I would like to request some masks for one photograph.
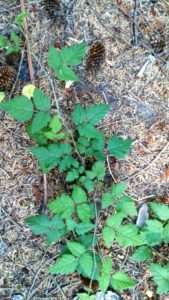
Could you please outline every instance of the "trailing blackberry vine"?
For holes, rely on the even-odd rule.
[[[98,289],[104,292],[110,288],[120,292],[135,286],[136,280],[125,272],[125,267],[116,269],[111,257],[111,249],[114,244],[129,250],[133,253],[130,259],[140,263],[146,261],[149,267],[150,275],[154,280],[159,294],[169,292],[169,265],[162,261],[161,265],[156,262],[157,253],[156,248],[169,242],[169,209],[166,205],[154,202],[149,204],[150,218],[142,227],[136,225],[137,210],[135,202],[126,192],[127,186],[122,182],[112,185],[108,188],[104,180],[106,173],[106,156],[112,156],[118,159],[124,159],[131,149],[132,139],[124,139],[115,135],[107,139],[97,126],[110,110],[110,106],[106,104],[96,104],[85,107],[79,104],[75,106],[71,115],[72,127],[71,133],[66,130],[58,114],[53,114],[51,108],[51,100],[39,89],[29,84],[23,90],[23,94],[8,101],[1,101],[0,108],[11,115],[15,120],[25,123],[25,128],[28,134],[35,144],[30,150],[32,154],[37,160],[40,168],[44,174],[48,174],[52,169],[57,168],[64,176],[69,188],[69,192],[61,193],[54,199],[48,199],[48,213],[30,216],[26,219],[26,223],[31,229],[33,234],[44,237],[48,246],[61,241],[66,244],[58,259],[49,268],[50,274],[60,274],[65,275],[76,272],[85,278],[98,281]],[[79,80],[72,67],[79,64],[82,60],[86,52],[86,45],[82,43],[70,47],[66,47],[60,50],[53,48],[49,49],[48,61],[58,78],[65,81]],[[78,295],[81,300],[95,299],[94,295],[84,293]],[[110,254],[106,256],[104,250],[106,246]]]

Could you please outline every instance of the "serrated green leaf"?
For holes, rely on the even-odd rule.
[[[168,293],[169,291],[169,265],[167,266],[162,267],[161,265],[157,264],[151,264],[150,266],[150,270],[153,278],[155,282],[158,287],[157,290],[158,294]]]
[[[62,124],[58,116],[56,115],[54,115],[51,120],[49,126],[51,128],[52,132],[57,133],[62,129]]]
[[[105,175],[105,163],[101,161],[99,161],[95,163],[92,168],[92,172],[94,173],[96,178],[98,178],[98,180],[103,180],[103,179]]]
[[[82,235],[89,232],[90,231],[94,229],[95,225],[91,223],[80,223],[76,226],[75,230],[78,235]]]
[[[1,109],[8,113],[14,118],[18,121],[23,122],[27,121],[31,119],[33,114],[33,106],[31,100],[23,96],[18,96],[7,102],[0,103],[0,109]]]
[[[63,222],[60,218],[56,216],[51,219],[47,218],[49,217],[45,215],[37,215],[29,217],[25,220],[26,223],[31,229],[34,235],[43,235],[47,237],[48,244],[58,240],[66,233],[65,228],[65,226]]]
[[[64,61],[65,64],[70,65],[75,65],[80,64],[86,52],[87,47],[86,43],[78,43],[80,44],[75,44],[71,46],[62,48],[60,53],[63,61]]]
[[[71,241],[67,243],[67,246],[69,250],[74,256],[79,257],[84,253],[86,252],[86,248],[81,244],[77,242]]]
[[[113,242],[115,238],[115,230],[113,228],[106,226],[103,228],[102,236],[103,234],[103,239],[106,247],[109,248],[111,247]]]
[[[132,142],[134,142],[130,139],[124,139],[115,135],[111,137],[108,143],[108,149],[111,155],[112,155],[118,159],[122,159],[127,155],[128,155],[131,148]]]
[[[73,169],[67,173],[66,180],[68,182],[72,182],[79,177],[79,173],[78,170],[74,169]]]
[[[94,182],[86,177],[84,176],[83,175],[80,179],[80,183],[81,181],[83,185],[89,193],[93,191],[94,189]]]
[[[76,105],[75,106],[74,111],[72,113],[72,121],[73,121],[75,125],[79,125],[83,123],[86,119],[85,113],[85,109],[79,104],[78,104]]]
[[[118,229],[126,215],[124,215],[126,214],[122,212],[118,212],[114,214],[113,214],[107,218],[106,223],[107,226],[112,227],[115,229]]]
[[[133,224],[129,224],[127,225],[123,225],[119,226],[118,231],[116,237],[116,239],[120,246],[128,247],[129,246],[139,246],[144,244],[144,241],[138,233],[138,228]]]
[[[112,261],[111,257],[106,257],[103,261],[102,265],[101,274],[99,278],[99,288],[104,292],[106,291],[109,286],[111,277],[112,267]]]
[[[78,224],[72,219],[68,219],[70,218],[66,219],[66,226],[68,231],[74,231],[74,230]]]
[[[155,215],[160,219],[160,220],[165,221],[169,220],[169,206],[165,205],[166,204],[154,203],[150,203],[150,206]]]
[[[72,255],[66,254],[65,254],[56,261],[56,263],[49,268],[49,273],[54,274],[59,274],[64,275],[72,273],[76,270],[78,263],[78,259]]]
[[[48,63],[49,67],[55,71],[56,73],[57,71],[61,66],[63,63],[60,51],[55,48],[51,47],[49,50],[48,57]]]
[[[36,109],[40,110],[41,111],[49,111],[50,109],[50,99],[44,94],[42,90],[36,88],[34,91],[33,95],[33,99]]]
[[[81,204],[77,206],[77,214],[80,220],[85,223],[86,222],[88,223],[90,221],[91,215],[91,210],[89,205],[87,204]]]
[[[147,244],[153,246],[157,245],[161,243],[163,238],[163,225],[160,221],[156,220],[149,220],[146,222],[146,226],[143,232],[141,232],[141,237],[145,240]]]
[[[113,199],[112,194],[109,192],[107,192],[103,194],[102,199],[102,207],[103,209],[107,208],[112,205]]]
[[[122,197],[124,193],[127,188],[127,185],[123,182],[119,182],[121,183],[113,184],[112,187],[112,196],[114,200],[116,200],[121,197]]]
[[[82,203],[87,202],[87,197],[86,193],[82,188],[78,186],[74,186],[72,194],[72,198],[74,201],[74,202],[78,204],[78,203]]]
[[[169,242],[169,223],[165,225],[163,231],[163,239],[165,243]]]
[[[79,239],[84,246],[88,249],[92,249],[90,248],[96,246],[96,245],[98,241],[97,237],[96,236],[96,235],[89,233],[90,234],[85,234],[80,236]]]
[[[116,290],[118,291],[122,291],[126,289],[128,289],[134,287],[136,283],[134,279],[130,278],[126,273],[122,272],[117,272],[112,276],[111,283],[112,287]]]
[[[118,203],[116,207],[117,211],[123,212],[127,215],[125,216],[136,216],[137,214],[137,212],[135,204],[132,198],[128,196],[123,196]]]
[[[32,134],[34,134],[38,132],[42,129],[46,127],[48,124],[50,120],[50,116],[49,112],[45,112],[39,111],[41,112],[38,112],[34,115],[31,126]]]
[[[79,79],[78,77],[73,70],[65,65],[64,65],[56,72],[55,72],[57,76],[60,80],[69,81],[78,81]]]
[[[96,300],[96,296],[95,295],[91,295],[91,296],[86,293],[81,293],[79,294],[78,295],[78,300]]]
[[[65,218],[66,219],[70,217],[74,211],[74,205],[72,200],[68,195],[64,194],[63,194],[59,197],[58,197],[53,201],[48,204],[48,208],[55,214],[59,215],[61,218]]]
[[[95,279],[98,277],[98,270],[100,267],[100,261],[98,257],[96,255],[95,258],[88,252],[86,252],[80,257],[79,262],[79,266],[78,271],[85,277]]]
[[[97,124],[103,119],[110,109],[110,105],[104,104],[93,104],[95,105],[90,105],[86,110],[86,112],[87,122],[93,125],[96,125]]]
[[[134,260],[138,262],[142,262],[150,259],[153,257],[152,250],[147,246],[142,246],[138,248],[137,248],[133,255],[130,257]]]

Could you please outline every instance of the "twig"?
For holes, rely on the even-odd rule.
[[[45,172],[43,175],[44,192],[44,197],[43,201],[44,199],[43,205],[44,203],[44,210],[46,208],[47,202],[47,197],[48,199],[47,192],[47,175]]]
[[[133,45],[137,46],[138,39],[137,38],[137,28],[136,24],[137,12],[137,0],[134,0],[134,7],[133,16],[132,27],[133,41]]]
[[[30,77],[32,84],[34,81],[34,71],[32,62],[32,58],[30,52],[31,54],[29,39],[28,26],[27,19],[25,16],[24,25],[24,30],[26,43],[27,53],[28,65],[29,69]],[[20,0],[21,8],[22,11],[25,11],[25,2],[24,0]]]
[[[24,23],[24,30],[26,42],[27,53],[27,57],[29,70],[31,82],[33,83],[35,79],[34,76],[34,71],[33,66],[31,53],[29,39],[29,34],[28,27],[27,18],[25,18]],[[42,210],[46,208],[47,200],[47,178],[46,174],[43,174],[44,186],[44,197],[41,209]],[[20,0],[21,8],[22,11],[26,10],[25,9],[25,2],[24,0]]]

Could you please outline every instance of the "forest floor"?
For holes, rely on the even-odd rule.
[[[41,0],[25,0],[28,17],[28,37],[33,65],[36,85],[42,88],[51,98],[54,104],[59,105],[63,115],[66,119],[72,109],[72,104],[79,102],[84,103],[107,102],[111,104],[112,110],[100,126],[108,135],[115,133],[124,137],[129,137],[134,140],[133,150],[125,160],[109,164],[117,181],[125,181],[128,185],[128,193],[141,203],[150,199],[160,199],[166,203],[169,198],[169,64],[169,2],[165,0],[157,1],[154,7],[147,1],[137,1],[140,5],[133,18],[134,1],[130,0],[117,1],[113,0],[76,0],[62,1],[56,20],[50,18]],[[47,271],[49,265],[57,255],[57,245],[47,248],[41,238],[33,236],[24,223],[26,217],[36,213],[42,188],[42,174],[38,169],[35,161],[25,148],[31,144],[24,130],[24,127],[5,114],[1,119],[0,130],[0,228],[1,232],[0,247],[0,299],[5,300],[36,300],[73,299],[73,295],[81,288],[81,282],[78,276],[66,277],[49,275]],[[47,63],[47,53],[50,46],[54,45],[60,47],[85,40],[90,45],[95,39],[104,43],[106,51],[106,58],[100,69],[94,74],[86,74],[83,67],[79,70],[81,79],[79,83],[74,85],[70,94],[65,94],[64,89],[49,69]],[[169,296],[158,296],[148,279],[145,268],[139,269],[138,264],[130,264],[127,259],[128,253],[124,251],[119,254],[119,261],[123,262],[128,272],[137,277],[138,285],[129,292],[122,294],[123,298],[131,300],[153,299],[168,300]],[[10,30],[10,25],[21,9],[18,1],[0,1],[0,30]],[[49,198],[53,191],[55,195],[60,190],[58,177],[48,181]],[[15,94],[19,94],[21,87],[27,82],[20,78],[15,83]],[[3,53],[0,53],[0,65],[4,64]],[[17,295],[24,298],[13,298]]]

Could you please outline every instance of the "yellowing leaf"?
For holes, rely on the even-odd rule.
[[[27,84],[29,85],[24,86],[22,90],[22,95],[23,95],[30,99],[32,96],[33,98],[34,91],[36,87],[32,84]]]
[[[5,93],[4,92],[0,92],[0,102],[2,102],[3,101],[5,97]]]

